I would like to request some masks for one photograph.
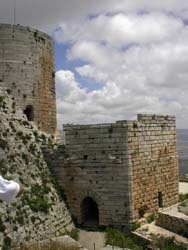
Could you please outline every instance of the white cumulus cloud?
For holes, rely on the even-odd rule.
[[[100,41],[107,42],[109,45],[117,47],[125,46],[130,43],[147,44],[154,42],[158,42],[170,39],[183,29],[183,21],[179,18],[174,18],[173,16],[167,15],[160,13],[151,13],[143,15],[131,14],[124,14],[121,13],[113,15],[101,15],[95,18],[89,19],[85,21],[78,25],[74,23],[69,24],[63,23],[55,33],[55,36],[58,42],[74,42],[82,40],[98,41],[100,37]]]
[[[74,123],[94,123],[114,121],[117,120],[135,118],[137,113],[173,114],[177,116],[178,127],[184,127],[188,126],[188,120],[184,114],[188,110],[185,107],[187,101],[185,95],[187,90],[188,72],[188,47],[187,43],[188,35],[188,29],[183,20],[176,16],[170,15],[163,12],[160,13],[153,12],[140,15],[135,13],[129,14],[100,15],[92,18],[80,23],[66,23],[56,34],[58,42],[67,43],[71,44],[71,48],[67,52],[67,59],[71,61],[78,60],[82,61],[84,65],[75,67],[75,71],[79,76],[76,86],[84,92],[84,96],[80,102],[74,101],[79,104],[76,111],[81,115],[74,114],[74,120],[71,115],[62,116],[62,120],[65,123],[70,121]],[[83,77],[90,81],[103,83],[99,89],[88,91],[79,87]],[[63,110],[63,104],[58,108]],[[65,106],[70,105],[67,101]],[[71,114],[71,105],[69,108]]]

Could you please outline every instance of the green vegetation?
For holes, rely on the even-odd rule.
[[[71,231],[67,231],[65,228],[65,231],[62,233],[61,231],[60,234],[62,236],[63,236],[67,235],[74,239],[74,240],[78,241],[79,239],[79,230],[76,228],[72,229]]]
[[[188,203],[185,201],[181,202],[179,205],[182,207],[188,207]]]
[[[129,234],[125,234],[122,232],[116,229],[108,228],[106,231],[106,244],[108,244],[113,246],[117,246],[121,248],[128,248],[132,250],[143,250],[147,249],[146,243],[139,241],[138,243],[138,239],[136,239],[133,235]],[[184,244],[176,244],[174,237],[170,237],[168,238],[161,236],[154,236],[153,234],[152,239],[152,243],[150,244],[153,250],[187,250],[188,248],[188,246]]]
[[[48,198],[46,196],[49,192],[50,191],[48,187],[43,184],[42,185],[36,184],[31,189],[31,195],[27,194],[25,194],[24,199],[26,204],[30,207],[32,211],[37,212],[42,211],[40,212],[48,213],[50,206],[51,206],[49,202],[48,203]]]
[[[151,214],[146,218],[147,222],[148,223],[152,223],[155,219],[155,214],[153,213]]]
[[[0,96],[0,104],[2,104],[4,102],[5,98],[5,96]]]
[[[32,196],[33,195],[38,196],[43,196],[49,193],[50,191],[50,190],[46,185],[45,187],[44,183],[40,185],[39,184],[35,184],[31,189]]]
[[[78,241],[79,237],[78,229],[74,228],[76,229],[72,229],[70,232],[66,233],[72,238],[77,241]]]
[[[134,231],[140,227],[142,225],[138,222],[134,222],[132,225],[132,231]]]
[[[179,202],[184,202],[182,201],[188,200],[188,193],[186,194],[184,194],[180,193],[179,196]]]
[[[108,228],[106,231],[106,245],[119,246],[117,247],[124,248],[129,248],[133,250],[142,250],[143,248],[144,247],[140,246],[136,243],[136,239],[131,235],[125,234],[122,232],[116,229]]]
[[[39,197],[31,198],[27,197],[27,203],[31,209],[32,210],[35,212],[39,212],[40,211],[46,213],[49,211],[50,206],[47,200],[48,199],[46,199],[43,197]]]

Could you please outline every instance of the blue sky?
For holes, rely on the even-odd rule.
[[[55,63],[55,71],[64,70],[69,70],[75,73],[75,79],[80,83],[80,87],[83,88],[87,89],[87,93],[88,92],[102,88],[103,84],[92,79],[93,78],[88,79],[87,77],[81,77],[77,72],[75,69],[76,67],[80,67],[84,65],[86,63],[80,60],[76,60],[72,61],[68,60],[66,55],[68,50],[72,47],[71,46],[55,42],[54,45]]]
[[[71,62],[67,61],[66,56],[67,51],[70,47],[70,46],[62,44],[56,43],[56,41],[54,45],[55,61],[55,71],[57,71],[63,69],[67,70],[69,69],[74,70],[74,66]]]

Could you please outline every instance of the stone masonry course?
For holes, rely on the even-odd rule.
[[[70,209],[79,224],[86,224],[95,219],[98,224],[102,226],[113,226],[120,227],[130,230],[132,224],[147,213],[151,213],[155,212],[161,207],[165,207],[177,203],[178,199],[178,165],[176,147],[176,131],[175,116],[138,115],[138,120],[134,121],[119,121],[115,123],[108,124],[86,125],[64,125],[66,143],[64,149],[64,157],[61,151],[52,159],[54,172],[59,183],[64,189],[67,196]],[[88,211],[89,208],[96,215],[94,219]]]

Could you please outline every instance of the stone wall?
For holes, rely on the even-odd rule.
[[[133,215],[134,219],[138,219],[144,213],[157,211],[159,207],[166,207],[178,202],[178,161],[176,147],[176,132],[175,117],[171,116],[140,115],[138,116],[138,121],[132,122],[128,122],[128,146],[130,161],[132,185],[132,197]]]
[[[73,215],[77,220],[79,224],[83,224],[82,203],[86,197],[90,197],[97,203],[99,211],[99,225],[103,226],[112,225],[122,227],[129,229],[130,225],[130,207],[129,174],[127,148],[127,124],[114,124],[89,125],[75,126],[64,126],[66,134],[66,146],[65,153],[60,152],[54,157],[55,161],[53,165],[55,173],[60,185],[63,187],[67,196],[69,206]],[[63,159],[62,155],[66,157]]]
[[[28,27],[23,27],[19,25],[0,24],[0,86],[5,85],[15,98],[17,103],[23,111],[27,109],[31,113],[32,118],[40,129],[51,134],[53,134],[56,128],[56,114],[55,93],[54,70],[53,40],[46,34]]]
[[[36,126],[28,121],[21,111],[18,109],[12,96],[8,96],[5,90],[0,89],[0,171],[0,175],[8,179],[13,179],[22,185],[24,190],[22,196],[9,204],[0,201],[0,250],[3,245],[3,249],[10,249],[21,242],[28,241],[34,241],[52,238],[65,233],[65,230],[71,230],[74,226],[71,217],[63,199],[59,192],[57,191],[56,186],[43,156],[42,147],[53,148],[53,141],[50,136],[38,130]]]
[[[183,236],[188,237],[188,216],[187,216],[184,214],[177,211],[177,206],[175,206],[173,207],[168,209],[164,209],[158,212],[157,218],[156,221],[156,225],[160,226],[173,232],[179,234]]]

